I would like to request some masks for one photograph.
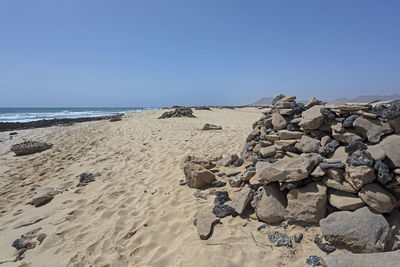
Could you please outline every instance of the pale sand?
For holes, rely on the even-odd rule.
[[[18,131],[18,135],[10,140],[8,132],[0,133],[0,190],[0,262],[14,258],[16,251],[10,244],[21,235],[40,226],[48,236],[42,244],[25,253],[25,259],[16,263],[5,263],[1,266],[17,266],[24,262],[35,266],[242,266],[305,266],[306,257],[325,254],[313,244],[314,235],[321,232],[317,227],[312,227],[306,232],[302,227],[290,225],[286,231],[275,226],[268,227],[260,232],[255,229],[263,223],[251,219],[244,227],[245,219],[228,217],[221,220],[222,224],[216,225],[212,236],[207,240],[200,240],[193,222],[196,214],[201,208],[212,205],[214,197],[208,194],[208,200],[198,199],[193,195],[195,190],[179,185],[179,181],[184,178],[180,163],[185,155],[191,154],[207,156],[240,152],[253,122],[260,118],[261,111],[254,108],[232,110],[194,111],[198,119],[189,118],[157,119],[164,110],[130,114],[121,121],[112,123],[105,121],[83,123],[72,126]],[[297,232],[304,232],[304,238],[301,244],[294,244],[294,249],[261,247],[255,245],[250,233],[261,243],[270,244],[266,234],[274,230],[284,231],[291,236]],[[11,145],[23,141],[23,139],[53,142],[53,148],[41,153],[16,158],[9,149]],[[69,189],[56,196],[49,204],[36,208],[29,204],[36,189],[51,186],[60,190]],[[76,189],[81,172],[101,173],[97,180],[82,188]],[[223,131],[200,131],[205,122],[223,126]],[[14,229],[18,225],[42,218],[42,220],[32,225]],[[226,186],[232,198],[237,190]]]

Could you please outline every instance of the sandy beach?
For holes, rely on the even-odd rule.
[[[4,262],[1,266],[19,266],[25,263],[29,266],[262,266],[304,266],[306,257],[323,254],[312,241],[320,229],[312,226],[306,229],[298,225],[288,225],[287,229],[272,226],[256,231],[261,224],[252,214],[248,218],[228,217],[221,219],[221,223],[215,226],[212,236],[207,240],[200,240],[193,222],[197,212],[202,208],[212,205],[214,198],[210,189],[203,190],[200,197],[194,197],[195,189],[179,185],[179,181],[184,178],[181,163],[185,155],[196,155],[209,157],[240,152],[244,145],[246,137],[252,128],[252,123],[260,118],[262,110],[254,108],[235,109],[214,109],[210,111],[193,111],[197,118],[174,118],[162,120],[157,119],[165,110],[150,111],[127,114],[122,121],[114,122],[104,121],[80,123],[73,126],[53,127],[18,131],[16,136],[10,137],[8,132],[0,133],[0,262]],[[16,238],[39,227],[47,236],[42,244],[26,252],[23,260],[15,262],[6,262],[15,259],[16,251],[11,245]],[[256,246],[251,235],[260,243],[269,244],[267,233],[278,229],[290,235],[301,232],[305,235],[301,244],[294,243],[293,248],[280,247]],[[9,150],[12,144],[31,139],[53,143],[53,148],[38,154],[17,157]],[[35,190],[49,186],[63,192],[46,205],[36,208],[30,204]],[[84,187],[76,187],[82,172],[101,173],[97,180]],[[223,131],[201,131],[205,122],[223,126]],[[239,190],[228,185],[224,189],[233,195]]]

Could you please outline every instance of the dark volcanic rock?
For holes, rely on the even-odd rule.
[[[218,180],[215,180],[211,182],[210,187],[224,187],[226,184],[226,182]]]
[[[391,120],[396,118],[400,116],[400,102],[396,102],[389,105],[380,104],[372,108],[371,112],[377,115],[382,118]]]
[[[320,154],[325,157],[328,157],[334,153],[337,147],[339,147],[340,144],[339,143],[337,140],[333,140],[331,141],[324,146],[326,147],[320,147],[319,151],[319,155]]]
[[[297,237],[296,233],[293,238],[296,243],[300,243],[301,242],[303,238],[303,234],[301,232]]]
[[[327,108],[321,108],[320,111],[328,121],[334,121],[336,117],[336,114],[329,109]]]
[[[85,186],[89,183],[95,181],[95,176],[97,176],[92,174],[92,173],[82,173],[80,176],[79,182],[77,186],[77,187],[81,186]]]
[[[237,215],[237,211],[236,213],[235,209],[228,205],[224,205],[216,204],[213,209],[213,213],[218,217],[220,218],[224,218],[224,217],[232,215],[232,216],[236,216]]]
[[[373,166],[374,162],[374,161],[371,154],[367,151],[366,150],[362,150],[354,153],[352,155],[348,157],[346,161],[349,165],[354,166],[360,166],[365,165],[371,167]]]
[[[12,151],[17,155],[27,155],[44,151],[51,148],[53,145],[48,143],[33,141],[25,141],[25,142],[18,144],[16,144],[11,147],[11,151]]]
[[[292,247],[292,244],[289,236],[278,231],[276,231],[269,233],[268,236],[269,241],[274,244],[274,246],[278,247],[281,246]]]
[[[343,127],[348,128],[353,126],[353,122],[360,116],[358,115],[350,115],[350,116],[346,118],[343,122]]]
[[[319,266],[321,264],[320,259],[318,256],[311,255],[313,256],[308,256],[310,257],[306,259],[306,264],[312,267]]]
[[[368,147],[362,141],[358,140],[352,140],[354,141],[350,141],[350,142],[345,148],[345,152],[348,153],[353,153],[357,151],[366,150]]]
[[[330,253],[336,250],[336,249],[332,244],[328,243],[323,243],[321,238],[318,234],[314,239],[314,243],[323,251],[327,253]]]
[[[179,107],[181,108],[176,108],[175,110],[163,113],[159,118],[160,119],[170,118],[177,117],[188,117],[195,118],[194,114],[193,116],[193,111],[189,108]]]
[[[389,182],[393,179],[393,174],[391,173],[390,172],[388,165],[383,162],[379,160],[377,161],[376,161],[374,165],[374,169],[377,171],[377,175],[376,177],[379,181],[379,182],[383,184],[387,184]]]
[[[346,165],[342,162],[329,163],[325,162],[321,162],[319,165],[319,166],[322,170],[326,170],[330,168],[345,168]]]
[[[118,115],[106,116],[92,117],[74,118],[54,119],[46,120],[42,120],[27,122],[0,122],[0,132],[6,131],[37,128],[48,127],[52,126],[61,125],[70,126],[75,124],[73,123],[78,123],[91,121],[106,120],[110,120],[114,118],[120,118],[123,114],[116,114]]]
[[[222,205],[227,201],[230,200],[229,196],[227,191],[216,191],[215,194],[214,204],[217,205],[219,204]]]
[[[280,100],[286,96],[282,94],[280,94],[278,95],[272,100],[271,104],[274,105]]]

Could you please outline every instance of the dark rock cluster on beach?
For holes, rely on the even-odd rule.
[[[165,112],[158,118],[161,119],[179,117],[185,117],[196,118],[194,114],[193,116],[193,112],[191,108],[181,107],[176,107],[175,110]]]
[[[40,128],[54,126],[70,126],[76,123],[103,120],[120,121],[124,114],[114,114],[116,115],[104,116],[93,117],[71,118],[53,119],[33,121],[27,122],[0,122],[0,132],[17,130],[26,129]]]
[[[213,216],[211,208],[203,220],[201,212],[197,217],[197,222],[208,223],[208,233],[203,232],[201,238],[208,238],[221,209],[228,211],[230,206],[236,212],[225,212],[234,215],[243,215],[245,210],[255,213],[258,220],[270,224],[286,221],[293,224],[320,224],[323,236],[314,238],[315,244],[328,254],[338,248],[357,253],[372,253],[396,250],[400,248],[400,125],[400,102],[393,102],[365,104],[325,104],[313,97],[307,104],[296,103],[296,97],[279,95],[263,113],[262,118],[253,124],[253,129],[246,139],[246,143],[240,158],[246,169],[227,178],[231,187],[242,187],[229,201],[216,200],[214,209],[219,212]],[[236,154],[217,160],[187,160],[184,165],[186,182],[190,188],[208,188],[215,179],[220,167],[235,167],[234,163],[240,159]],[[278,233],[270,233],[270,241],[276,244],[293,245],[288,238]],[[336,256],[325,259],[332,262],[341,261]],[[311,265],[317,258],[309,259]]]

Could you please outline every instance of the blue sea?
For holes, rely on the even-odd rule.
[[[44,120],[59,118],[72,118],[89,117],[104,116],[127,113],[130,112],[140,112],[144,110],[151,110],[157,108],[144,108],[134,107],[132,108],[0,108],[0,122],[26,122],[46,119]]]

